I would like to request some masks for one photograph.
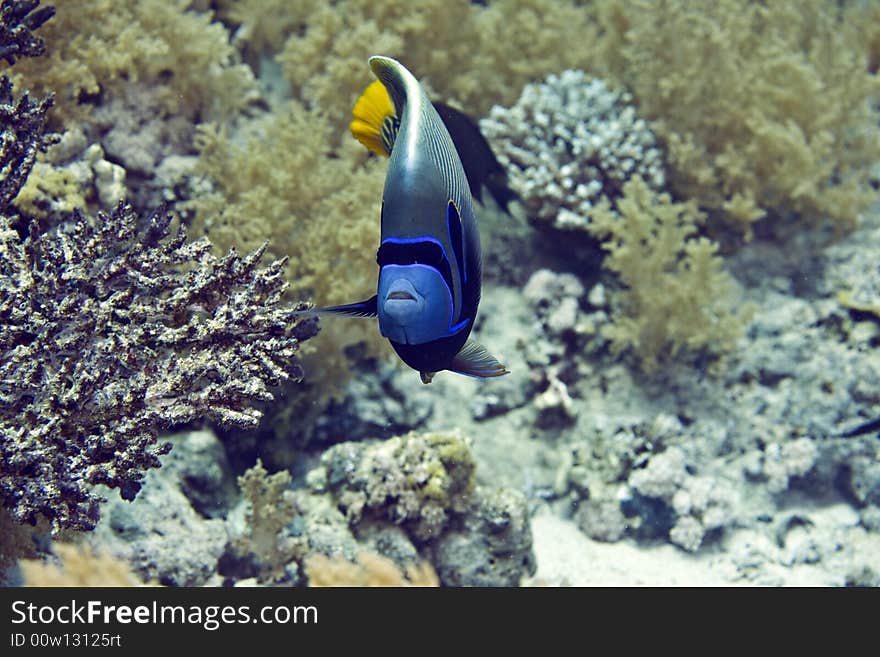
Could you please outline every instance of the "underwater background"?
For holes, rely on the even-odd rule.
[[[9,585],[745,585],[880,585],[880,204],[880,5],[868,0],[787,2],[651,0],[293,0],[5,0],[0,9],[0,414],[0,582]],[[504,206],[486,189],[476,205],[483,255],[482,302],[473,335],[504,363],[510,375],[481,381],[441,371],[428,386],[401,364],[371,319],[293,315],[306,304],[340,304],[374,295],[385,160],[363,148],[349,133],[352,106],[373,78],[366,60],[377,53],[399,59],[435,100],[459,109],[479,124],[516,198]]]

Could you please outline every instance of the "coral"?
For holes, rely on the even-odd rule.
[[[474,462],[466,441],[456,434],[411,433],[376,443],[341,443],[329,449],[322,455],[320,467],[310,472],[307,478],[312,491],[324,493],[345,516],[356,535],[372,544],[371,549],[391,558],[406,571],[417,563],[409,550],[417,549],[430,558],[443,585],[516,585],[524,574],[534,570],[528,509],[524,495],[508,489],[488,490],[474,486]],[[403,529],[413,542],[414,548],[400,537],[388,534],[388,522]],[[308,536],[313,549],[328,554],[327,547],[317,548],[312,537],[313,529]],[[344,554],[349,562],[354,555]]]
[[[615,542],[620,540],[626,533],[628,526],[627,520],[623,513],[617,500],[588,500],[583,501],[579,504],[575,519],[580,530],[594,540],[605,542]]]
[[[38,158],[25,184],[15,199],[15,207],[27,214],[51,221],[50,218],[71,214],[77,209],[112,207],[128,196],[125,182],[126,172],[121,166],[109,161],[99,143],[88,144],[84,134],[79,128],[73,128],[62,134],[58,143],[48,148],[45,154]]]
[[[684,0],[603,1],[598,12],[603,34],[592,62],[597,70],[628,87],[668,152],[671,184],[680,196],[696,199],[702,208],[721,215],[748,236],[753,223],[770,212],[793,210],[812,222],[830,216],[842,230],[852,228],[859,214],[875,196],[867,184],[868,165],[878,159],[880,148],[876,111],[870,105],[880,89],[880,80],[870,63],[872,52],[876,54],[876,30],[865,29],[877,15],[870,3],[814,0],[798,3],[746,3],[734,0],[695,4]]]
[[[183,206],[195,211],[194,228],[208,235],[217,248],[253,248],[268,239],[273,254],[286,256],[286,279],[293,281],[288,298],[310,298],[320,305],[346,303],[374,295],[378,271],[375,259],[380,229],[379,214],[386,163],[373,159],[365,165],[359,161],[362,148],[349,138],[353,151],[337,152],[331,148],[329,125],[325,118],[294,101],[285,109],[249,122],[234,139],[217,127],[203,126],[196,141],[201,153],[195,172],[203,176],[210,189]],[[331,318],[322,322],[322,336],[304,354],[309,371],[317,372],[314,392],[289,411],[295,418],[314,413],[351,375],[344,349],[365,341],[371,353],[391,353],[373,321]],[[282,417],[275,422],[276,431],[288,443],[290,434],[302,430],[309,423],[291,422]]]
[[[669,529],[669,541],[690,552],[698,551],[707,532],[721,528],[730,523],[734,501],[731,491],[721,482],[711,477],[689,474],[686,456],[680,448],[671,447],[652,457],[644,468],[633,471],[629,478],[630,487],[643,496],[660,500],[669,506],[674,513],[672,525]]]
[[[49,523],[44,520],[37,523],[33,526],[16,522],[5,508],[0,505],[0,586],[12,586],[20,584],[21,574],[17,567],[19,559],[29,558],[34,559],[38,557],[42,549],[49,545]]]
[[[430,548],[434,564],[444,586],[518,586],[523,577],[534,574],[536,567],[533,553],[529,511],[525,496],[520,492],[507,489],[488,490],[479,488],[467,513],[461,517],[459,525],[444,533]]]
[[[590,13],[570,0],[498,0],[481,5],[464,0],[418,0],[414,2],[371,2],[367,0],[340,0],[331,4],[311,1],[279,6],[279,2],[220,2],[219,16],[242,25],[236,43],[249,55],[278,53],[277,57],[295,98],[329,116],[335,135],[341,135],[348,120],[348,109],[369,81],[363,77],[368,56],[379,53],[401,58],[441,100],[453,100],[474,115],[480,115],[494,104],[513,102],[523,85],[532,79],[588,61],[597,30]],[[466,72],[457,64],[468,61]]]
[[[305,570],[309,580],[309,585],[313,587],[340,587],[348,586],[371,587],[439,587],[439,581],[436,573],[429,563],[409,564],[403,570],[393,560],[373,552],[363,551],[358,554],[355,563],[341,557],[331,557],[321,554],[312,554],[305,559]]]
[[[766,478],[768,487],[773,493],[780,493],[788,489],[790,478],[806,475],[814,465],[818,456],[818,450],[814,441],[808,438],[800,438],[782,444],[774,443],[768,445],[764,452],[763,469],[763,474]]]
[[[45,44],[42,38],[35,36],[32,32],[41,26],[55,14],[55,7],[49,6],[38,9],[41,0],[3,0],[0,10],[0,58],[4,58],[10,66],[16,62],[16,57],[34,57],[42,55],[45,50]]]
[[[447,525],[451,513],[461,513],[467,508],[474,485],[475,464],[464,439],[457,434],[413,433],[373,444],[343,443],[333,446],[322,455],[320,469],[310,474],[312,481],[327,489],[353,525],[368,516],[386,519],[403,526],[417,541],[426,541],[439,535]]]
[[[134,501],[108,499],[101,507],[102,516],[94,531],[88,534],[86,540],[92,545],[129,564],[140,577],[169,586],[196,586],[216,584],[215,574],[228,540],[224,509],[222,513],[206,514],[204,490],[193,495],[194,471],[205,471],[196,461],[198,452],[203,452],[202,460],[212,456],[222,458],[224,448],[210,431],[196,431],[168,436],[175,448],[163,459],[162,468],[146,473],[142,490]],[[231,491],[233,497],[226,500],[227,504],[236,496],[233,477],[228,473],[232,490],[220,488],[214,491],[219,497]],[[229,466],[221,459],[212,464],[204,463],[205,468]],[[203,479],[198,483],[221,484],[222,479],[212,478],[207,482]]]
[[[59,564],[37,560],[21,560],[20,566],[24,576],[24,585],[34,587],[122,587],[145,586],[145,583],[134,574],[127,563],[114,557],[96,552],[90,546],[56,543],[53,548],[58,558]]]
[[[118,0],[66,0],[59,4],[57,15],[40,31],[48,44],[46,57],[19,62],[15,79],[40,95],[54,89],[58,99],[57,118],[68,128],[77,120],[88,120],[95,99],[124,96],[131,86],[155,83],[154,92],[165,112],[171,115],[183,114],[190,118],[217,119],[232,116],[254,97],[256,87],[251,70],[240,62],[224,25],[212,20],[212,14],[189,11],[190,0],[140,0],[127,2]]]
[[[73,221],[45,234],[32,222],[24,239],[0,216],[0,322],[6,328],[0,335],[0,496],[19,522],[43,514],[51,518],[55,528],[91,529],[97,519],[100,496],[91,489],[96,483],[118,488],[125,499],[135,498],[145,469],[157,467],[168,444],[157,444],[158,431],[204,418],[230,426],[256,427],[262,412],[250,405],[272,399],[271,385],[303,376],[295,357],[300,342],[316,334],[315,321],[295,321],[285,309],[277,307],[286,286],[281,277],[283,261],[258,269],[262,249],[244,258],[234,252],[217,259],[207,239],[188,243],[183,230],[169,238],[170,214],[159,210],[141,225],[131,208],[121,203],[111,215],[100,214],[94,224],[77,212]]]
[[[542,326],[552,336],[560,336],[575,329],[579,313],[580,301],[585,291],[581,282],[572,274],[554,272],[548,269],[539,269],[533,273],[523,288],[522,293],[527,302],[534,307],[536,315],[540,318]]]
[[[38,153],[45,150],[57,140],[57,136],[44,134],[47,112],[54,102],[50,96],[34,104],[26,93],[16,101],[12,94],[12,84],[6,76],[1,76],[0,81],[0,127],[2,131],[0,138],[0,201],[0,212],[6,212],[10,203],[19,193],[25,184],[34,165]]]
[[[256,583],[297,584],[302,582],[300,574],[304,572],[311,586],[369,586],[428,585],[437,578],[401,529],[382,519],[363,519],[351,527],[331,496],[290,488],[290,476],[285,470],[269,476],[259,463],[239,478],[245,501],[243,507],[233,511],[229,518],[230,544],[221,562],[221,571],[231,582],[253,577]],[[323,478],[324,472],[312,471],[310,479]]]
[[[603,198],[614,201],[621,196],[624,184],[631,178],[640,177],[654,190],[661,190],[665,184],[662,153],[645,121],[638,117],[628,93],[610,90],[600,79],[588,78],[582,71],[568,70],[558,75],[549,75],[544,82],[526,85],[518,101],[510,109],[494,106],[488,117],[480,120],[480,127],[509,174],[511,187],[524,201],[535,216],[560,228],[583,228],[594,206]]]
[[[285,567],[304,551],[304,546],[284,532],[299,514],[292,490],[288,490],[291,480],[288,471],[279,471],[270,476],[259,461],[238,478],[238,484],[247,503],[245,518],[244,534],[234,538],[234,546],[239,553],[252,555],[256,560],[261,581],[281,580],[285,573]]]
[[[618,275],[625,288],[619,295],[620,310],[614,314],[612,325],[604,327],[615,351],[633,348],[645,370],[654,369],[661,360],[673,357],[681,350],[694,351],[705,349],[715,354],[722,354],[733,347],[749,315],[749,308],[737,308],[732,302],[735,287],[734,280],[722,267],[716,244],[707,238],[696,236],[698,227],[705,219],[692,203],[674,203],[667,194],[655,194],[642,179],[634,178],[624,186],[624,195],[618,202],[616,212],[605,199],[594,211],[590,228],[592,234],[604,239],[603,247],[608,251],[604,266]]]

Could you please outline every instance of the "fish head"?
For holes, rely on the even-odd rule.
[[[454,308],[451,290],[442,273],[436,268],[428,264],[414,263],[405,265],[389,264],[381,268],[379,279],[377,301],[377,311],[380,331],[383,336],[394,342],[411,345],[422,344],[450,336],[464,327],[453,325]]]

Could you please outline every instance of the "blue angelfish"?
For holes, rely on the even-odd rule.
[[[377,255],[379,270],[377,294],[364,302],[300,311],[377,318],[380,331],[407,365],[420,372],[422,382],[429,383],[436,372],[446,370],[478,378],[498,377],[508,373],[504,366],[480,345],[468,339],[474,324],[481,295],[481,250],[470,185],[452,137],[417,79],[397,60],[375,55],[368,61],[377,80],[369,85],[354,107],[351,130],[355,137],[374,152],[389,158],[381,209],[381,240]]]

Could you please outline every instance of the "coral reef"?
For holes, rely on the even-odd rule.
[[[169,237],[171,215],[160,210],[142,224],[131,208],[121,203],[111,215],[100,214],[95,225],[78,213],[73,224],[42,234],[35,222],[24,240],[3,217],[0,238],[2,289],[0,320],[7,328],[0,338],[3,359],[0,368],[2,459],[1,491],[4,503],[20,521],[45,513],[57,528],[91,528],[97,519],[99,496],[89,489],[97,483],[116,487],[127,500],[136,496],[145,469],[156,467],[168,444],[157,442],[158,431],[203,418],[238,427],[255,427],[262,413],[249,405],[273,398],[269,386],[303,376],[295,357],[300,342],[316,334],[315,321],[293,321],[288,312],[277,306],[286,286],[280,277],[283,261],[258,268],[262,249],[244,258],[233,252],[215,259],[206,240],[187,243],[183,230]]]
[[[243,510],[229,515],[230,542],[219,568],[230,581],[242,582],[253,576],[258,582],[297,583],[303,571],[310,585],[435,585],[439,581],[446,585],[513,585],[534,569],[526,500],[520,493],[508,489],[486,490],[474,487],[474,464],[465,441],[457,435],[412,433],[380,442],[341,443],[324,452],[320,466],[307,473],[308,491],[295,488],[286,470],[269,476],[259,463],[238,480],[246,500]]]
[[[638,117],[628,93],[610,90],[602,80],[587,77],[582,71],[568,70],[557,75],[553,74],[540,83],[526,85],[516,104],[509,108],[494,106],[488,116],[480,121],[480,127],[495,151],[499,161],[508,171],[511,188],[520,196],[537,219],[550,222],[557,228],[584,228],[588,223],[591,212],[601,199],[609,199],[612,203],[623,194],[623,185],[632,178],[642,178],[655,191],[665,186],[663,155],[645,121]]]
[[[212,20],[211,14],[191,11],[188,0],[156,0],[124,2],[113,0],[66,0],[59,4],[55,17],[40,30],[48,45],[45,57],[19,62],[16,68],[14,81],[38,94],[54,91],[58,99],[58,108],[54,116],[65,127],[71,127],[78,121],[89,122],[89,114],[98,101],[125,95],[133,87],[154,84],[153,93],[168,115],[182,115],[201,120],[233,116],[253,98],[257,89],[251,70],[239,61],[236,51],[230,44],[225,26]]]
[[[81,571],[87,584],[250,585],[787,584],[875,585],[880,571],[880,474],[876,416],[880,406],[878,228],[877,187],[880,8],[863,0],[791,3],[618,0],[334,0],[68,0],[43,9],[36,0],[0,0],[0,59],[14,66],[0,84],[0,573],[4,584],[68,582]],[[372,295],[384,166],[348,135],[351,105],[371,78],[365,59],[378,52],[401,58],[437,99],[482,120],[525,201],[506,214],[489,204],[479,208],[485,292],[476,329],[502,353],[512,375],[492,384],[441,376],[427,391],[390,363],[374,322],[328,318],[318,341],[316,320],[300,321],[281,302],[339,303]],[[75,538],[89,549],[68,554],[66,530],[92,530]],[[173,202],[174,217],[148,211]],[[170,229],[179,221],[196,242]],[[166,435],[183,422],[188,433]]]
[[[524,576],[534,574],[535,567],[528,507],[522,493],[504,489],[490,491],[479,489],[472,507],[460,519],[459,523],[430,546],[434,564],[442,582],[447,586],[517,586]]]
[[[462,513],[469,503],[474,484],[474,463],[463,438],[456,435],[411,433],[372,445],[361,443],[342,443],[327,450],[321,457],[322,467],[310,475],[318,487],[326,487],[351,522],[355,523],[372,513],[403,526],[416,539],[422,541],[438,536],[447,525],[450,513]]]
[[[843,230],[850,230],[874,196],[867,183],[868,167],[880,155],[880,140],[876,128],[877,114],[871,103],[880,89],[880,79],[870,67],[872,3],[810,1],[792,5],[785,3],[747,3],[731,0],[695,5],[684,0],[620,2],[610,0],[599,3],[598,19],[604,33],[593,62],[597,70],[628,88],[669,154],[669,180],[678,195],[698,200],[700,207],[722,217],[748,236],[754,222],[767,215],[792,210],[813,222],[829,217]]]
[[[608,251],[605,266],[617,274],[626,288],[618,299],[623,311],[612,315],[613,323],[604,329],[617,352],[631,347],[637,354],[643,367],[649,370],[655,368],[661,359],[673,357],[681,350],[696,351],[705,348],[718,355],[732,349],[743,330],[749,311],[734,304],[735,280],[723,269],[717,245],[706,237],[696,237],[698,226],[705,220],[692,203],[675,203],[665,194],[654,194],[643,180],[634,178],[625,185],[623,198],[617,203],[618,211],[613,211],[607,201],[600,203],[593,215],[590,229],[595,235],[604,237],[603,247]]]
[[[735,500],[730,490],[713,478],[689,474],[686,457],[683,451],[674,446],[650,458],[644,468],[634,470],[629,479],[629,486],[638,494],[654,500],[661,500],[674,511],[671,528],[668,529],[670,541],[688,551],[698,551],[706,534],[730,523]],[[639,501],[627,500],[626,505],[633,507],[642,506]],[[650,514],[655,517],[662,512],[654,508]],[[655,533],[661,528],[655,527],[650,530]]]
[[[358,149],[337,154],[330,145],[330,126],[324,117],[292,101],[283,111],[260,117],[246,124],[234,139],[218,127],[203,126],[196,140],[201,154],[194,174],[203,177],[206,188],[182,208],[195,212],[194,228],[208,235],[219,251],[230,248],[255,248],[268,238],[271,255],[286,256],[286,276],[292,283],[288,299],[312,298],[324,306],[370,296],[376,285],[371,273],[376,272],[375,255],[379,234],[379,211],[385,164],[376,160],[363,164]],[[297,402],[295,415],[313,412],[315,398],[323,404],[329,394],[336,393],[340,384],[351,376],[344,349],[365,341],[374,353],[389,353],[374,323],[368,321],[332,320],[324,321],[321,339],[312,346],[314,356],[305,355],[309,371],[317,373],[315,395]],[[286,438],[298,428],[294,425],[278,426],[278,432]]]
[[[523,495],[510,489],[488,490],[473,487],[474,463],[462,438],[453,435],[412,433],[373,446],[345,443],[331,447],[322,457],[322,469],[309,474],[313,485],[326,486],[351,523],[357,526],[369,519],[389,520],[403,527],[417,546],[424,546],[443,584],[449,586],[513,586],[534,570],[527,506]]]

